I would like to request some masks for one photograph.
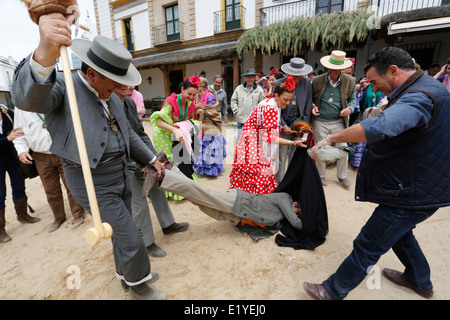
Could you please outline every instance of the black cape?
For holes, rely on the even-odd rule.
[[[302,230],[295,229],[285,219],[280,230],[282,234],[278,234],[275,238],[275,242],[280,246],[291,247],[295,249],[306,249],[313,250],[318,246],[324,243],[328,230],[328,222],[327,209],[324,191],[317,168],[313,160],[308,156],[306,148],[297,148],[283,179],[274,192],[286,192],[296,201],[300,203],[301,213],[301,217],[303,228]]]

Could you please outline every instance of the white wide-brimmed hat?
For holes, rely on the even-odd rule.
[[[330,55],[325,56],[320,59],[320,63],[325,67],[329,69],[338,70],[340,70],[348,68],[352,66],[353,64],[351,60],[347,59],[346,58],[346,53],[343,51],[338,50],[334,50]]]
[[[124,85],[135,86],[141,84],[141,75],[131,62],[132,56],[129,51],[118,43],[109,38],[102,36],[96,36],[93,41],[81,39],[73,39],[71,49],[82,61],[101,74],[110,79]]]
[[[281,70],[288,75],[295,76],[303,76],[307,75],[313,71],[313,69],[310,65],[306,64],[304,59],[295,57],[297,58],[291,58],[289,63],[284,64],[281,66]]]

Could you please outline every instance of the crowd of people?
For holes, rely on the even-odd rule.
[[[248,68],[242,75],[244,82],[236,87],[231,96],[230,106],[238,128],[229,191],[208,190],[199,185],[198,174],[215,177],[224,172],[223,161],[226,156],[222,122],[229,123],[227,94],[222,87],[223,77],[218,74],[209,87],[207,79],[194,75],[186,78],[149,119],[154,126],[152,138],[146,134],[141,120],[145,112],[142,95],[135,87],[142,81],[128,51],[110,39],[98,35],[93,41],[71,40],[65,17],[58,13],[41,16],[39,23],[41,38],[37,49],[16,68],[12,90],[14,111],[2,106],[0,125],[0,244],[11,240],[5,229],[5,173],[9,174],[17,217],[22,223],[35,223],[40,220],[28,214],[24,180],[19,174],[16,158],[24,164],[35,164],[54,217],[49,233],[57,230],[65,220],[60,179],[65,186],[76,228],[83,223],[84,214],[90,207],[72,123],[65,79],[54,70],[60,45],[68,45],[83,62],[81,70],[72,75],[85,134],[87,151],[102,220],[111,225],[114,262],[122,286],[136,299],[166,299],[165,294],[151,288],[150,284],[160,276],[151,270],[150,257],[164,257],[167,253],[156,244],[147,199],[150,198],[164,235],[185,231],[190,225],[186,222],[176,223],[167,199],[189,200],[211,217],[259,229],[277,226],[284,220],[298,232],[309,235],[315,232],[309,218],[319,214],[311,208],[311,201],[322,201],[321,221],[327,233],[326,206],[321,196],[326,185],[326,162],[317,157],[319,150],[342,149],[351,143],[355,150],[335,160],[338,182],[347,190],[351,185],[347,173],[349,160],[359,171],[355,187],[357,200],[373,202],[379,205],[354,241],[354,249],[334,274],[321,284],[304,283],[304,290],[315,299],[342,299],[363,280],[369,268],[391,247],[405,266],[404,272],[386,269],[383,274],[394,283],[410,288],[422,296],[430,297],[433,293],[428,264],[412,232],[416,225],[430,217],[440,207],[450,205],[448,136],[445,125],[449,121],[450,89],[450,59],[443,68],[433,66],[425,72],[416,69],[412,57],[402,49],[387,47],[372,55],[364,69],[366,77],[357,82],[354,76],[355,61],[338,49],[319,59],[326,72],[315,76],[315,70],[301,58],[296,57],[263,75]],[[316,179],[318,184],[309,186],[308,195],[286,184],[289,174],[308,164],[309,179]]]

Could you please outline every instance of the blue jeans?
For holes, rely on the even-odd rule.
[[[12,192],[12,199],[20,199],[26,197],[25,188],[25,181],[21,177],[18,170],[13,158],[8,156],[0,156],[0,209],[5,209],[6,191],[6,172],[8,172],[10,180]]]
[[[421,249],[412,232],[416,225],[433,215],[438,209],[418,210],[411,210],[380,205],[375,210],[370,218],[361,230],[359,234],[353,243],[353,250],[349,256],[345,259],[336,272],[323,282],[323,286],[332,299],[343,299],[353,289],[363,281],[367,274],[368,267],[375,265],[381,256],[391,248],[405,267],[404,276],[405,280],[417,287],[426,290],[432,290],[432,285],[430,279],[430,269],[426,259]]]

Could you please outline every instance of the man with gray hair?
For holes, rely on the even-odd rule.
[[[222,120],[226,123],[228,123],[228,118],[227,116],[228,112],[228,108],[227,95],[225,91],[222,87],[223,81],[223,77],[220,75],[216,75],[213,80],[213,84],[209,87],[213,92],[216,97],[216,98],[219,103],[219,111],[221,115]]]

